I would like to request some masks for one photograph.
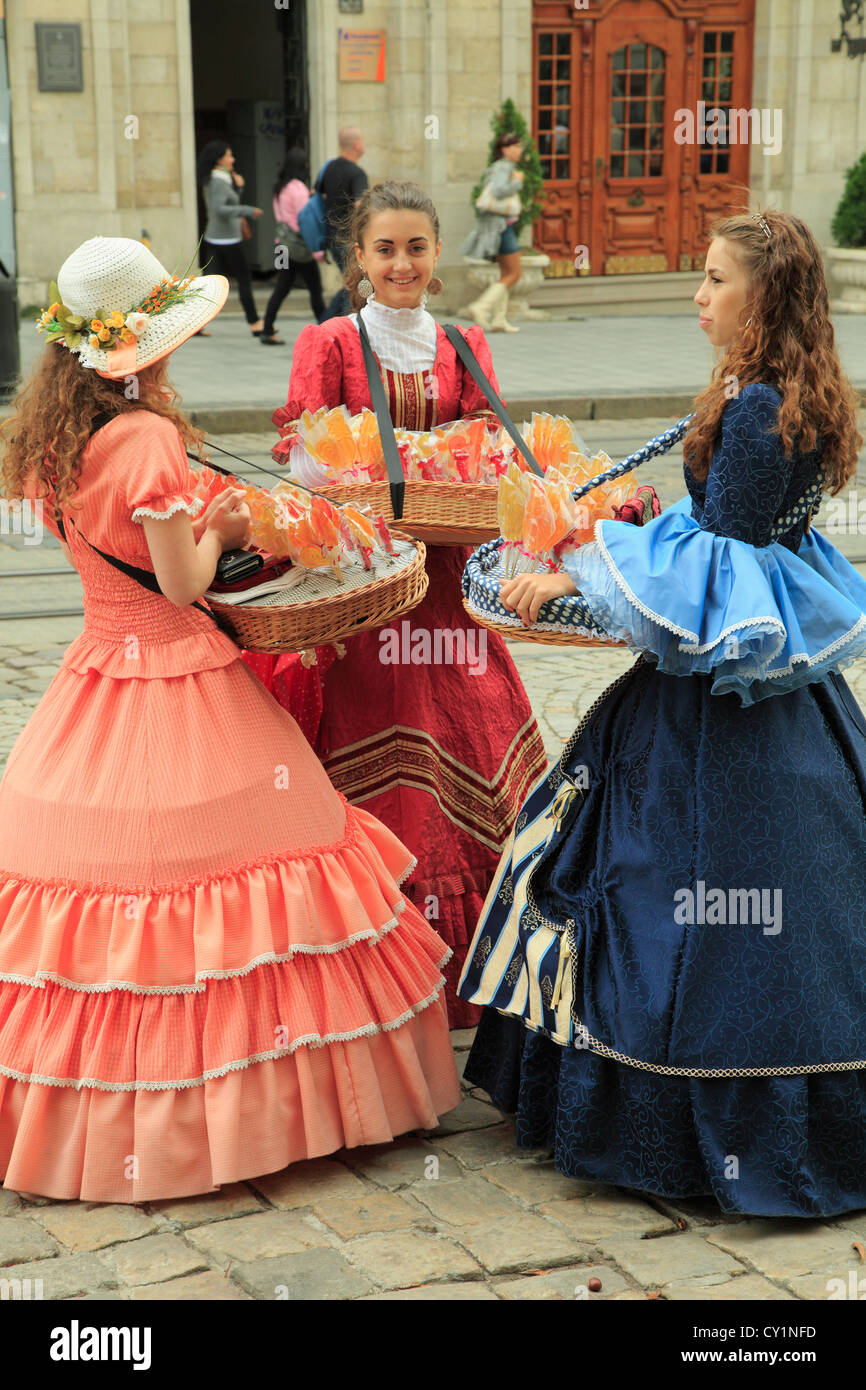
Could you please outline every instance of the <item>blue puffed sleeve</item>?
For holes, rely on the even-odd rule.
[[[778,413],[779,396],[769,387],[748,388],[725,409],[721,438],[708,476],[704,501],[692,516],[691,498],[684,498],[643,528],[607,519],[597,522],[593,541],[562,557],[564,565],[603,630],[656,661],[659,669],[672,675],[711,674],[713,694],[737,693],[744,706],[822,678],[831,670],[841,670],[866,652],[866,583],[848,561],[813,526],[795,551],[768,539],[791,480],[792,465],[783,458],[778,436],[770,432]]]

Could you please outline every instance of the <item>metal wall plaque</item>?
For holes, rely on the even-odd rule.
[[[363,0],[339,0],[339,12],[354,14],[363,13]]]
[[[40,91],[83,91],[83,81],[81,25],[77,23],[35,23],[38,66],[38,87]]]

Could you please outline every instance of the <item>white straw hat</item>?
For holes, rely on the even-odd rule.
[[[82,244],[65,261],[56,279],[61,302],[70,313],[84,318],[80,344],[70,350],[78,353],[82,364],[109,378],[119,379],[157,361],[175,349],[214,317],[224,305],[230,285],[224,276],[214,274],[190,278],[182,288],[183,297],[154,313],[142,307],[155,289],[170,279],[170,273],[142,242],[126,238],[93,237]],[[127,326],[136,333],[133,341],[106,348],[91,346],[91,321],[102,313],[134,316]]]

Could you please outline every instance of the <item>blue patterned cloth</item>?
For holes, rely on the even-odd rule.
[[[862,583],[830,545],[796,521],[773,542],[771,529],[817,474],[821,452],[786,463],[764,428],[779,400],[771,388],[754,387],[728,406],[706,486],[687,477],[692,502],[642,529],[602,523],[618,572],[647,607],[706,643],[729,626],[742,647],[704,669],[626,596],[603,559],[587,565],[595,614],[606,628],[612,614],[640,648],[649,633],[656,644],[602,696],[521,810],[467,958],[459,993],[486,1007],[465,1073],[505,1110],[516,1112],[518,1144],[553,1148],[559,1170],[577,1178],[620,1184],[671,1198],[713,1194],[724,1210],[764,1215],[825,1216],[866,1206],[866,721],[843,678],[820,653],[828,646],[846,660],[863,603]]]

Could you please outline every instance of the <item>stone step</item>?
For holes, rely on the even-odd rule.
[[[528,300],[532,310],[547,310],[554,317],[563,317],[567,314],[594,315],[675,314],[690,315],[696,313],[694,298],[704,277],[700,271],[589,276],[549,277],[529,289]]]

